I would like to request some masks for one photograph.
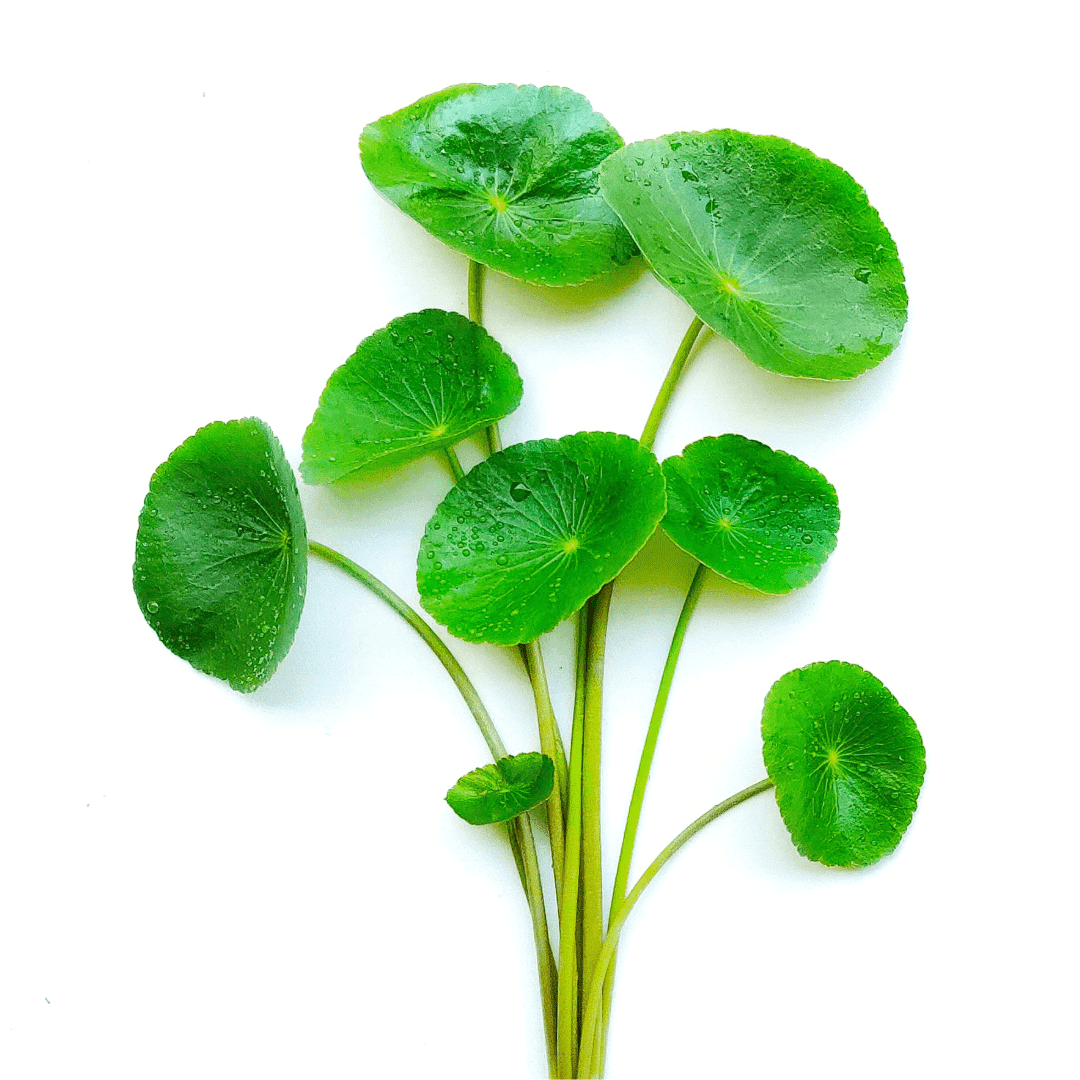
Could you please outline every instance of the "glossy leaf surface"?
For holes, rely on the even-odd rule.
[[[360,470],[404,463],[456,443],[512,412],[520,402],[523,387],[515,365],[485,329],[454,312],[429,309],[398,318],[363,341],[349,360],[331,375],[305,437],[301,474],[308,483],[332,482]]]
[[[791,671],[776,682],[765,699],[762,723],[765,766],[776,787],[779,810],[798,850],[809,859],[835,866],[856,867],[872,864],[895,848],[912,818],[925,771],[925,752],[916,723],[878,679],[857,665],[832,660]]]
[[[507,645],[533,641],[571,614],[625,566],[650,537],[666,508],[663,477],[655,457],[629,436],[592,432],[514,445],[474,467],[444,499],[427,525],[418,559],[418,588],[423,607],[450,631],[465,640]]]
[[[821,474],[793,456],[739,435],[732,434],[703,439],[686,447],[681,455],[664,460],[663,469],[667,484],[668,510],[661,526],[675,543],[723,577],[767,593],[784,594],[811,582],[835,547],[840,514],[835,490]]]
[[[457,815],[473,826],[508,821],[545,801],[552,793],[554,782],[554,765],[552,759],[539,753],[525,753],[498,759],[495,763],[480,767],[461,777],[446,795],[446,801]]]
[[[607,160],[601,170],[601,188],[634,237],[658,278],[686,300],[704,322],[738,346],[754,363],[781,374],[826,379],[850,379],[880,362],[896,346],[906,319],[907,298],[902,267],[893,241],[862,189],[843,169],[782,138],[724,130],[701,133],[681,133],[627,146]]]
[[[274,435],[260,419],[248,419],[208,424],[185,442],[154,472],[139,520],[133,585],[143,614],[165,646],[199,670],[228,681],[235,690],[253,691],[270,677],[292,643],[302,609],[307,572],[306,529],[293,474]]]
[[[467,84],[447,88],[367,126],[360,140],[362,168],[380,192],[442,241],[480,263],[529,282],[553,286],[579,284],[625,264],[637,251],[622,223],[598,192],[599,162],[624,144],[610,124],[580,95],[561,87]]]

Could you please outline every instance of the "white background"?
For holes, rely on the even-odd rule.
[[[258,414],[274,428],[293,464],[324,381],[363,338],[395,316],[431,305],[464,310],[466,262],[374,194],[358,164],[363,125],[457,81],[557,83],[583,92],[629,141],[677,130],[727,127],[783,135],[846,167],[865,187],[900,247],[912,302],[901,348],[879,368],[846,385],[788,381],[759,370],[714,336],[698,352],[656,444],[661,458],[702,436],[735,430],[803,457],[836,484],[844,513],[838,549],[817,582],[790,598],[765,598],[712,579],[689,632],[639,837],[639,868],[695,815],[760,776],[759,705],[775,677],[815,659],[849,659],[877,673],[919,722],[929,767],[917,817],[897,853],[869,872],[829,872],[794,853],[768,794],[738,809],[695,840],[653,885],[626,929],[609,1056],[610,1079],[737,1075],[849,1078],[1066,1076],[1075,1065],[1076,486],[1075,91],[1063,4],[658,4],[603,12],[590,5],[111,3],[25,5],[3,25],[3,446],[6,486],[3,724],[0,745],[0,1072],[14,1080],[91,1077],[541,1077],[545,1072],[528,923],[512,865],[497,835],[461,824],[441,802],[447,786],[486,757],[482,742],[444,673],[408,628],[345,577],[315,563],[296,645],[266,688],[242,697],[168,654],[142,620],[129,584],[136,519],[151,471],[207,421]],[[589,429],[638,433],[690,312],[643,271],[566,293],[490,277],[486,323],[523,371],[526,401],[503,426],[506,442]],[[656,681],[692,562],[659,538],[632,565],[616,592],[609,658],[604,783],[608,878]],[[414,550],[449,477],[434,459],[340,490],[302,489],[311,536],[343,549],[415,603]],[[527,685],[512,652],[454,644],[514,751],[535,747]],[[558,630],[545,645],[560,716],[569,714],[570,635]]]

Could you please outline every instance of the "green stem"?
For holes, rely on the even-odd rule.
[[[385,602],[411,626],[425,641],[443,665],[459,690],[471,712],[494,759],[507,756],[507,751],[487,711],[475,689],[457,660],[438,636],[410,606],[376,577],[342,554],[313,540],[307,547],[310,552],[342,570]]]
[[[470,260],[468,271],[468,315],[469,319],[479,325],[483,326],[483,289],[486,266],[474,260]],[[486,427],[486,436],[489,456],[503,449],[497,421]]]
[[[376,577],[342,554],[313,540],[308,546],[309,552],[339,568],[381,599],[412,626],[430,647],[450,675],[472,713],[492,755],[496,760],[507,755],[505,747],[481,699],[459,663],[442,641],[414,610]],[[555,1010],[557,979],[549,935],[535,842],[527,815],[521,815],[508,825],[512,851],[521,876],[533,924],[549,1060],[553,1073],[555,1057]]]
[[[695,316],[681,342],[650,413],[640,440],[641,444],[648,449],[652,448],[657,432],[673,393],[686,365],[695,342],[704,325],[703,321]]]
[[[563,788],[566,782],[565,774],[560,778],[559,762],[561,757],[565,766],[565,757],[560,744],[557,725],[551,703],[542,653],[538,642],[534,641],[524,646],[526,665],[534,693],[540,740],[541,752],[551,758],[555,766],[555,786],[546,804],[548,816],[552,863],[556,890],[557,904],[561,908],[565,851],[565,829],[563,811]]]
[[[483,325],[483,287],[486,265],[470,259],[468,270],[468,318],[479,325]]]
[[[605,643],[614,583],[607,583],[591,601],[590,629],[587,647],[582,759],[582,874],[581,897],[583,926],[581,978],[583,987],[590,985],[603,939],[603,901],[602,888],[600,778],[601,752],[601,726]]]
[[[580,997],[579,933],[579,893],[581,866],[581,824],[582,762],[586,666],[586,649],[588,638],[588,604],[578,612],[576,656],[575,702],[569,768],[564,880],[562,900],[559,909],[560,945],[558,1009],[558,1077],[570,1078],[576,1075],[578,1014]]]
[[[746,788],[713,807],[697,819],[675,837],[652,862],[630,892],[620,910],[609,926],[589,987],[586,1007],[582,1023],[582,1058],[578,1075],[583,1078],[591,1076],[595,1059],[591,1053],[600,1012],[603,985],[607,970],[616,950],[619,934],[632,909],[644,890],[670,858],[690,839],[711,822],[729,810],[754,796],[771,788],[774,783],[769,779],[765,779]]]
[[[449,446],[444,448],[444,452],[450,467],[455,485],[462,479],[465,474],[455,449]]]
[[[514,818],[510,829],[517,832],[517,841],[523,856],[528,904],[533,927],[550,1077],[556,1077],[557,1048],[556,1033],[558,974],[551,946],[539,867],[530,817],[527,813]]]
[[[702,593],[708,574],[708,567],[699,563],[685,599],[673,636],[661,678],[632,793],[609,910],[609,929],[624,901],[639,821],[657,742],[678,660],[689,623]],[[604,988],[604,1019],[600,1029],[602,1042],[609,1018],[616,960],[613,955]]]

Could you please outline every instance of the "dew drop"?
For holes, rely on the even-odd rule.
[[[510,485],[509,494],[514,501],[520,503],[528,499],[531,495],[531,490],[523,483],[519,482],[515,482]]]
[[[871,275],[871,272],[869,268],[861,267],[854,270],[854,277],[859,281],[863,283],[868,283]]]
[[[152,614],[156,613],[159,609],[159,604],[155,601],[149,601],[146,606],[147,611]]]

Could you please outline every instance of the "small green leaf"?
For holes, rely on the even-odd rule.
[[[464,640],[508,645],[532,641],[574,612],[629,562],[653,532],[666,507],[662,472],[654,456],[629,436],[592,432],[513,445],[476,466],[451,490],[428,523],[419,553],[417,582],[422,605],[438,621]]]
[[[610,157],[601,168],[601,190],[629,229],[659,280],[685,299],[704,322],[737,345],[754,363],[781,374],[826,379],[849,379],[876,365],[895,348],[906,320],[907,296],[896,246],[861,187],[841,168],[784,139],[721,129],[704,133],[681,133],[630,145]]]
[[[515,364],[483,328],[454,312],[430,309],[397,318],[362,342],[348,360],[331,375],[304,439],[304,457],[299,470],[309,484],[332,482],[363,469],[401,464],[456,443],[511,413],[521,401],[522,385]]]
[[[765,767],[775,786],[779,810],[798,850],[809,859],[834,866],[855,867],[870,865],[894,849],[912,819],[925,770],[924,746],[914,721],[878,679],[857,665],[831,660],[789,672],[776,682],[765,699],[762,722]]]
[[[469,824],[482,825],[508,821],[545,801],[552,793],[554,782],[554,765],[552,759],[539,753],[525,753],[498,759],[495,763],[477,768],[459,779],[446,795],[446,800],[454,812]]]
[[[624,144],[614,129],[582,96],[560,87],[467,84],[450,87],[366,126],[360,141],[362,166],[379,192],[441,240],[476,261],[528,282],[556,286],[578,284],[626,264],[636,251],[633,241],[598,191],[599,162]]]
[[[274,434],[260,419],[248,419],[208,424],[186,441],[154,472],[139,520],[134,571],[134,589],[145,618],[167,648],[199,670],[225,680],[236,690],[252,691],[268,680],[290,647],[300,618],[307,575],[306,528],[293,473]]]
[[[661,525],[675,543],[717,573],[738,583],[772,594],[784,594],[811,582],[835,547],[840,514],[835,490],[820,473],[791,455],[734,433],[697,441],[663,463],[668,496],[668,512]]]

